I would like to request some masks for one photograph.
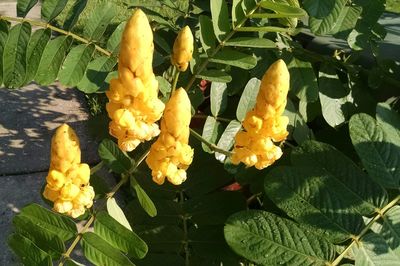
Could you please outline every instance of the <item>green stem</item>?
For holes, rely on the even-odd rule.
[[[108,194],[107,192],[106,200],[94,210],[91,216],[82,229],[78,234],[67,250],[63,255],[59,264],[59,266],[65,265],[64,264],[64,263],[70,256],[72,252],[81,239],[83,235],[89,228],[93,223],[94,222],[96,213],[101,210],[106,206],[107,199],[114,197],[115,193],[119,190],[122,185],[126,183],[129,179],[129,175],[134,172],[137,167],[142,163],[147,156],[149,152],[149,150],[147,150],[139,159],[136,164],[132,166],[132,167],[128,172],[121,175],[121,179],[112,189]],[[100,163],[99,164],[94,167],[97,167]]]
[[[380,210],[376,211],[376,214],[372,219],[360,233],[360,234],[354,237],[352,241],[340,255],[332,262],[331,266],[338,266],[341,261],[354,244],[358,243],[361,238],[368,232],[375,222],[385,215],[386,212],[394,206],[400,201],[400,195],[399,195]]]
[[[218,117],[213,117],[218,121],[229,123],[234,120],[226,118]],[[207,115],[197,114],[192,117],[193,118],[207,119],[208,116]]]
[[[97,165],[93,166],[90,170],[90,174],[92,175],[96,173],[98,171],[103,167],[104,163],[103,161],[100,161]]]
[[[232,153],[223,149],[220,148],[216,145],[212,143],[211,143],[205,139],[199,134],[194,130],[190,128],[190,131],[193,136],[202,142],[206,145],[212,150],[219,153],[223,154],[229,157],[230,155],[231,157]]]
[[[174,67],[175,73],[173,80],[171,92],[170,96],[172,96],[173,93],[176,89],[177,83],[179,78],[180,72],[177,67]]]
[[[96,50],[103,54],[107,56],[111,56],[111,52],[104,49],[97,45],[93,42],[89,40],[75,34],[69,31],[66,31],[62,29],[56,27],[50,24],[40,21],[24,18],[13,17],[5,16],[0,16],[0,21],[1,19],[6,20],[12,22],[18,22],[22,23],[23,22],[27,22],[32,25],[44,28],[48,28],[52,30],[53,31],[60,33],[64,35],[70,36],[77,41],[87,44],[94,44]]]
[[[208,57],[200,65],[194,72],[185,89],[187,91],[189,90],[195,81],[197,77],[196,76],[200,74],[203,71],[210,61],[217,53],[220,49],[224,47],[226,42],[236,33],[251,16],[259,7],[259,3],[257,3],[255,7],[247,13],[240,23],[239,23],[234,27],[232,31],[228,33],[225,37],[218,45],[215,49],[211,51]]]

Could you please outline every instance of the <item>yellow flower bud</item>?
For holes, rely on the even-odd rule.
[[[62,200],[71,201],[79,194],[80,190],[80,188],[76,185],[72,183],[68,183],[64,185],[64,186],[61,190],[60,195],[60,199]]]
[[[48,185],[46,185],[44,190],[43,193],[44,198],[45,198],[53,202],[59,197],[60,193],[60,191],[59,190],[55,190],[51,187]]]
[[[175,40],[173,48],[173,52],[171,56],[171,63],[177,67],[179,71],[184,72],[187,68],[189,63],[192,58],[192,56],[194,48],[194,42],[193,35],[189,27],[185,25],[178,34],[177,38]]]
[[[54,204],[53,209],[57,212],[62,213],[66,213],[73,209],[73,205],[71,201],[67,201],[59,199],[58,200],[54,202]]]
[[[65,175],[63,173],[56,170],[50,170],[46,178],[46,180],[49,186],[53,188],[54,190],[58,190],[62,188],[64,186],[66,179]]]
[[[80,164],[76,167],[71,169],[67,172],[67,178],[71,180],[73,184],[78,185],[76,186],[86,185],[89,183],[90,175],[90,168],[88,164],[86,164],[82,163],[84,164]]]

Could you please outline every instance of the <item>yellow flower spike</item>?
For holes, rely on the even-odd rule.
[[[262,78],[258,95],[257,95],[255,107],[247,113],[243,122],[244,131],[239,131],[236,136],[233,152],[231,159],[234,164],[244,163],[248,167],[254,166],[260,170],[265,168],[272,164],[282,156],[282,150],[273,142],[279,142],[285,140],[288,134],[287,127],[289,121],[287,117],[281,116],[285,108],[287,100],[287,96],[289,88],[290,78],[286,63],[282,60],[278,60],[270,66]]]
[[[75,218],[81,215],[85,212],[85,208],[91,207],[93,203],[94,193],[93,188],[89,185],[90,173],[90,166],[81,162],[81,153],[79,145],[79,140],[73,129],[66,124],[62,124],[56,131],[52,139],[51,152],[51,160],[49,172],[46,178],[47,183],[43,192],[43,196],[54,203],[53,208],[56,212],[63,213]],[[84,190],[84,205],[75,202],[83,192]]]
[[[153,42],[153,33],[146,15],[140,9],[136,9],[132,16],[126,24],[122,37],[120,49],[118,68],[118,78],[111,80],[109,89],[106,93],[109,100],[106,107],[109,116],[112,120],[109,125],[109,133],[117,139],[119,148],[124,151],[132,151],[142,142],[150,140],[159,134],[160,131],[156,123],[161,117],[165,107],[164,103],[158,98],[158,83],[153,72],[152,65],[154,45]]]
[[[164,115],[161,122],[161,132],[159,137],[156,142],[152,145],[149,154],[145,160],[152,172],[153,181],[160,185],[164,183],[166,177],[173,185],[178,185],[186,180],[186,170],[192,162],[193,156],[193,150],[188,144],[190,129],[189,127],[191,118],[191,104],[188,96],[186,92],[183,88],[179,88],[174,92],[166,105]]]
[[[178,68],[178,70],[182,72],[186,71],[187,68],[189,63],[192,58],[192,56],[194,48],[194,42],[193,35],[189,27],[185,25],[178,34],[177,38],[175,40],[173,48],[173,52],[171,56],[171,63]]]

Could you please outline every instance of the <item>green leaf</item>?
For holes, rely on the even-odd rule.
[[[88,0],[75,0],[72,7],[69,10],[66,18],[63,25],[63,28],[67,30],[71,30],[74,26],[78,20],[80,15],[86,6]]]
[[[302,9],[298,7],[292,6],[285,4],[276,3],[268,1],[261,1],[260,4],[261,7],[267,9],[272,10],[278,14],[279,14],[285,17],[303,17],[307,15],[307,13]]]
[[[218,147],[225,150],[230,150],[234,143],[234,138],[239,130],[240,130],[242,126],[240,122],[235,120],[232,120],[228,125],[225,130],[222,134],[217,144]],[[217,152],[215,154],[215,158],[220,161],[223,162],[227,156]]]
[[[86,93],[93,93],[99,91],[103,91],[108,88],[108,84],[106,81],[107,76],[113,69],[117,62],[117,59],[114,57],[100,56],[95,59],[89,63],[84,76],[81,81],[77,84],[78,89]]]
[[[214,82],[212,82],[211,86],[210,97],[211,113],[216,117],[221,114],[226,110],[228,98],[227,93],[227,87],[226,83]]]
[[[12,27],[9,33],[8,38],[5,44],[3,52],[3,82],[6,87],[13,88],[20,87],[24,83],[26,71],[26,51],[31,32],[31,27],[29,23],[23,22]]]
[[[22,215],[18,215],[13,218],[13,224],[17,231],[17,232],[31,240],[33,242],[41,249],[46,252],[50,254],[53,259],[59,259],[62,253],[64,253],[65,249],[64,243],[58,235],[49,231],[45,228],[33,222],[29,217]]]
[[[264,38],[246,37],[239,37],[230,39],[226,42],[225,41],[225,46],[248,47],[253,48],[277,48],[276,44],[272,41],[268,39]]]
[[[366,216],[373,213],[378,209],[384,208],[388,201],[388,197],[386,192],[382,187],[371,180],[356,164],[343,154],[332,146],[327,144],[315,141],[306,141],[300,146],[293,150],[291,154],[291,160],[293,165],[298,166],[307,166],[316,169],[324,170],[329,174],[329,178],[333,180],[337,184],[329,188],[336,190],[337,194],[342,193],[342,197],[349,202],[353,202],[353,208],[357,210],[361,214]]]
[[[84,75],[87,67],[92,58],[95,48],[94,44],[85,45],[87,44],[83,44],[76,46],[71,50],[67,56],[61,69],[59,75],[59,79],[62,84],[66,86],[74,87],[80,82]]]
[[[202,46],[204,50],[207,54],[210,54],[210,51],[215,48],[215,45],[216,41],[212,22],[210,18],[206,16],[202,15],[199,16],[200,30],[200,39]]]
[[[147,194],[139,184],[133,176],[131,176],[131,185],[134,189],[135,191],[139,202],[142,207],[150,217],[155,217],[157,214],[157,210],[153,202]]]
[[[290,87],[292,91],[301,101],[308,102],[313,102],[318,100],[318,86],[317,79],[315,75],[314,71],[310,62],[302,61],[292,56],[290,56],[288,67],[290,75]]]
[[[117,9],[112,2],[106,2],[97,6],[91,13],[91,15],[86,22],[83,31],[83,35],[90,40],[99,40],[102,36],[110,22],[114,18],[117,13]]]
[[[49,22],[51,21],[59,15],[65,7],[68,1],[69,0],[44,0],[42,4],[41,11],[41,16],[44,20]]]
[[[199,74],[196,75],[197,78],[199,78],[210,81],[214,82],[218,82],[229,83],[232,79],[232,77],[230,75],[223,71],[219,70],[206,70],[204,71],[203,71]]]
[[[73,39],[69,36],[59,36],[48,43],[44,51],[41,59],[39,64],[35,79],[39,84],[44,85],[48,85],[52,83],[57,79],[60,69],[65,57],[67,52],[70,47]]]
[[[242,0],[233,0],[232,3],[232,10],[231,14],[232,18],[232,27],[235,28],[235,26],[239,24],[246,16],[243,9],[241,5]]]
[[[19,234],[13,233],[8,238],[8,244],[17,256],[20,258],[23,265],[52,266],[52,261],[50,255],[46,253],[35,245],[32,241],[25,237]]]
[[[395,145],[399,146],[400,144],[400,116],[398,113],[391,109],[389,105],[384,103],[379,103],[376,108],[376,115],[378,123],[384,131],[388,141]]]
[[[131,169],[132,165],[131,159],[120,150],[119,148],[112,140],[108,139],[104,139],[100,144],[98,148],[98,152],[100,157],[110,168],[110,169],[116,173],[122,173],[127,172]]]
[[[127,257],[120,252],[97,235],[94,233],[88,232],[83,234],[81,242],[82,247],[85,257],[91,262],[96,265],[119,266],[125,266],[134,265]]]
[[[132,231],[132,229],[124,213],[117,203],[115,199],[116,198],[108,198],[107,201],[107,210],[110,216],[112,217],[122,225],[128,229]]]
[[[308,13],[310,17],[309,20],[309,24],[312,32],[315,34],[321,35],[329,33],[335,26],[337,22],[341,12],[346,4],[347,0],[305,0],[303,4]]]
[[[355,255],[355,266],[390,266],[399,264],[400,259],[389,247],[381,236],[375,233],[371,232],[362,237],[358,244],[354,246],[352,251]]]
[[[299,113],[290,98],[287,99],[287,104],[285,110],[283,114],[289,118],[289,123],[288,127],[289,135],[292,136],[295,141],[299,144],[307,140],[311,140],[315,138],[314,137],[312,130],[308,127],[303,118]]]
[[[363,224],[362,216],[355,211],[351,199],[343,196],[344,192],[338,193],[343,186],[330,176],[328,172],[317,168],[309,167],[292,167],[287,166],[275,168],[265,177],[265,189],[266,193],[279,208],[285,211],[287,215],[299,222],[311,225],[317,233],[333,242],[341,242],[350,238],[361,231]]]
[[[334,69],[327,66],[321,68],[319,76],[319,96],[322,110],[322,114],[325,120],[331,127],[335,127],[340,125],[348,119],[350,115],[350,107],[352,103],[351,95],[346,90],[343,86],[339,78]]]
[[[126,22],[121,22],[117,27],[109,38],[107,42],[107,50],[111,52],[112,52],[113,55],[116,56],[119,54],[120,44],[122,39],[122,35],[125,28]]]
[[[243,121],[248,111],[249,111],[255,106],[256,100],[260,87],[261,82],[260,80],[256,78],[251,78],[246,85],[239,101],[239,103],[236,111],[236,115],[237,119],[241,122]]]
[[[400,257],[400,206],[397,205],[388,210],[383,217],[382,216],[383,221],[381,229],[379,233],[386,241],[390,248],[395,252],[398,257]]]
[[[129,230],[122,225],[105,212],[101,212],[96,215],[96,219],[94,225],[94,232],[114,247],[134,258],[138,259],[142,259],[146,255],[148,248],[146,244],[137,234],[130,230]]]
[[[203,128],[202,137],[211,143],[215,144],[218,138],[219,134],[221,134],[223,130],[221,123],[217,121],[214,117],[210,116],[208,116],[206,120]],[[208,146],[203,143],[202,142],[202,146],[203,150],[209,153],[213,153],[215,152],[208,147]]]
[[[257,60],[254,56],[250,55],[227,48],[225,48],[217,52],[211,59],[210,57],[210,62],[219,63],[238,67],[244,69],[251,69],[256,66],[257,62]]]
[[[17,16],[20,17],[25,17],[32,8],[33,7],[35,6],[38,1],[39,0],[18,0],[17,3]]]
[[[230,27],[228,11],[227,3],[223,0],[211,0],[210,3],[211,10],[212,20],[214,31],[216,38],[220,41],[222,41],[230,31]]]
[[[335,33],[335,38],[347,39],[347,38],[350,33],[355,27],[358,19],[359,19],[362,9],[360,6],[345,6],[340,13],[338,20],[337,18],[338,21],[334,27],[330,32]]]
[[[6,44],[9,31],[9,24],[8,22],[4,20],[0,20],[0,87],[3,82],[3,55],[5,44]]]
[[[75,223],[69,218],[53,212],[37,204],[33,203],[21,209],[20,216],[25,216],[28,218],[38,226],[42,227],[55,234],[59,236],[63,241],[67,241],[73,237],[77,234],[77,229]]]
[[[27,61],[27,67],[25,79],[25,83],[28,83],[32,81],[36,75],[39,64],[46,46],[51,36],[51,29],[37,29],[33,34],[29,42],[27,50],[26,63]]]
[[[335,254],[335,250],[333,246],[323,238],[315,235],[311,232],[302,230],[296,223],[279,217],[271,213],[260,211],[251,210],[237,213],[231,216],[227,221],[224,230],[225,238],[228,244],[236,253],[253,262],[260,265],[328,265],[333,259]]]
[[[393,144],[387,140],[387,137],[382,129],[373,118],[366,114],[355,114],[350,120],[349,127],[351,139],[355,149],[369,175],[382,185],[389,188],[399,188],[400,172],[400,166],[398,162],[400,161],[400,150],[399,146]]]

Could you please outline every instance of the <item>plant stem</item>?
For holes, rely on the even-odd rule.
[[[220,148],[216,145],[212,143],[211,143],[205,139],[199,134],[194,130],[190,128],[190,131],[193,136],[202,142],[206,145],[212,150],[219,153],[223,154],[227,156],[231,156],[233,154],[230,152]]]
[[[354,244],[358,242],[369,230],[372,226],[379,218],[383,217],[386,212],[394,206],[400,201],[400,195],[399,195],[380,210],[376,211],[376,214],[372,219],[360,233],[360,234],[353,238],[352,242],[348,245],[344,251],[332,262],[331,266],[337,266]]]
[[[73,33],[72,32],[63,30],[52,25],[51,24],[40,21],[24,18],[13,17],[5,16],[0,16],[0,20],[2,19],[7,21],[18,22],[22,23],[23,22],[27,22],[32,25],[44,28],[48,28],[52,30],[53,31],[60,33],[64,35],[70,36],[74,39],[80,42],[87,44],[94,44],[96,50],[105,55],[110,57],[112,54],[111,52],[107,50],[102,48],[90,40],[84,38]]]
[[[115,193],[118,191],[121,186],[129,180],[129,176],[144,160],[147,156],[149,152],[149,150],[147,150],[139,159],[136,164],[132,166],[132,167],[128,172],[121,175],[121,179],[112,189],[108,194],[107,192],[106,200],[102,202],[103,203],[97,207],[91,215],[91,216],[82,229],[78,234],[67,250],[63,255],[59,264],[59,266],[62,266],[67,258],[69,258],[72,252],[81,239],[83,235],[93,223],[95,219],[95,216],[97,212],[105,207],[107,198],[108,199],[114,197]],[[96,167],[102,163],[99,163],[99,164],[94,167]]]
[[[255,7],[247,13],[240,23],[237,24],[233,29],[233,30],[228,33],[225,37],[218,45],[215,49],[211,51],[209,55],[194,72],[185,89],[187,91],[189,90],[195,81],[197,77],[196,76],[200,74],[205,68],[208,64],[211,58],[215,56],[219,50],[223,48],[225,44],[243,25],[259,7],[259,3],[257,3]]]
[[[104,163],[103,161],[100,161],[97,165],[93,166],[90,170],[90,174],[92,175],[96,173],[98,171],[103,167]]]
[[[176,89],[177,83],[179,78],[180,72],[177,67],[174,67],[175,73],[173,80],[173,81],[170,97],[171,97],[173,93]]]
[[[213,117],[218,121],[229,123],[234,120],[226,118],[218,117]],[[192,117],[194,118],[207,119],[208,116],[207,115],[197,114]]]

